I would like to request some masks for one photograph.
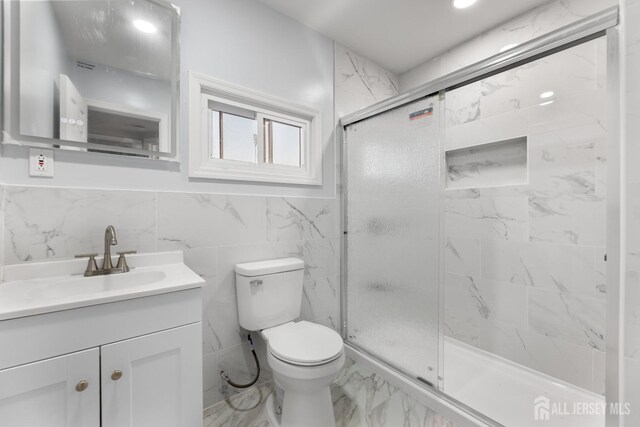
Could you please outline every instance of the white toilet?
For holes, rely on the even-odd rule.
[[[268,363],[272,370],[276,384],[284,393],[280,427],[335,427],[335,422],[329,386],[345,362],[342,339],[339,334],[327,327],[305,321],[293,322],[300,314],[303,290],[304,262],[296,258],[280,259],[240,264],[236,265],[236,288],[240,325],[250,331],[260,331],[268,346]],[[273,406],[269,410],[273,418]]]

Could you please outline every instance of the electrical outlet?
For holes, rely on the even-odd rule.
[[[54,167],[53,150],[31,148],[29,151],[29,175],[36,177],[53,177]]]

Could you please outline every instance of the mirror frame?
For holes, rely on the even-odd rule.
[[[173,37],[171,42],[172,46],[172,82],[171,113],[169,121],[171,128],[168,136],[170,151],[155,151],[125,147],[116,147],[106,144],[97,144],[26,135],[20,134],[20,111],[19,107],[20,97],[20,3],[25,0],[0,0],[2,4],[2,10],[0,14],[3,23],[2,38],[2,57],[3,61],[2,72],[2,120],[2,143],[32,147],[63,149],[69,147],[88,148],[116,154],[143,156],[150,159],[176,160],[178,156],[179,123],[180,115],[180,47],[181,15],[180,8],[166,0],[144,0],[161,7],[170,12],[172,16]]]

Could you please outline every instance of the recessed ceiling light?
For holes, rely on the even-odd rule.
[[[500,53],[504,52],[513,48],[519,45],[516,43],[512,43],[504,46],[500,49]]]
[[[546,99],[551,97],[555,94],[554,93],[553,91],[547,91],[540,94],[540,96],[541,99]]]
[[[136,28],[142,32],[147,33],[155,33],[157,30],[156,26],[149,22],[144,20],[135,20],[133,23]]]
[[[539,104],[541,106],[549,105],[555,102],[554,100],[549,100],[551,101],[547,101]]]
[[[452,0],[452,3],[454,7],[458,9],[462,9],[467,8],[473,5],[478,0]]]

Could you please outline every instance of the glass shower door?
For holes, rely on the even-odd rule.
[[[438,96],[422,99],[350,125],[345,128],[348,196],[346,230],[347,257],[346,314],[348,341],[411,376],[435,385],[438,381],[439,336],[440,213],[441,199],[440,108]]]

